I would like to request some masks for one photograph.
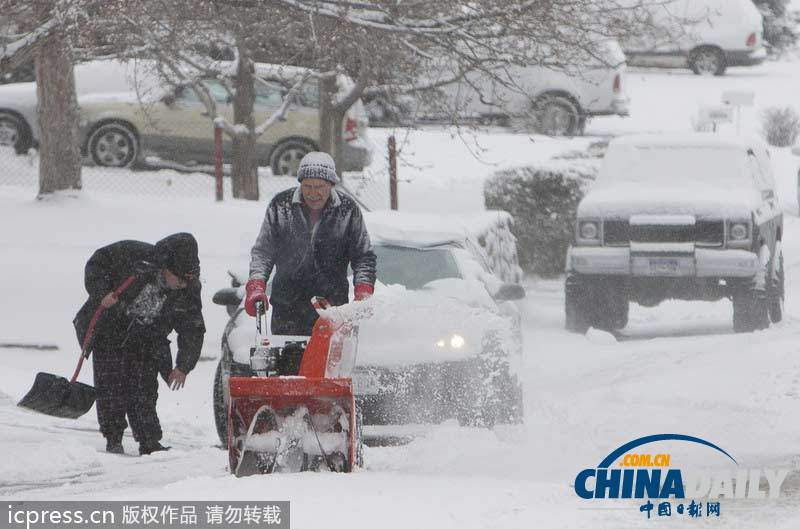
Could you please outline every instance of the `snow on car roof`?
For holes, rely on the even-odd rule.
[[[485,211],[469,217],[436,215],[417,213],[384,211],[365,213],[365,218],[370,237],[374,243],[416,247],[429,247],[447,245],[455,243],[461,245],[468,239],[474,239],[498,223],[498,219],[510,222],[510,214],[502,211]]]

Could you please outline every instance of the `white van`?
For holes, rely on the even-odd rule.
[[[630,39],[622,43],[629,65],[653,67],[688,67],[697,75],[723,75],[727,67],[757,65],[764,61],[767,55],[763,43],[763,17],[751,0],[672,0],[665,3],[655,3],[646,8],[653,31]]]
[[[468,73],[461,82],[449,84],[439,89],[440,105],[431,97],[422,97],[415,112],[417,121],[434,120],[452,121],[454,113],[458,121],[507,126],[526,132],[535,132],[555,136],[582,135],[587,119],[593,116],[612,115],[628,116],[629,99],[625,90],[624,78],[626,67],[625,56],[618,42],[613,40],[603,40],[596,45],[597,57],[576,61],[583,64],[528,66],[510,66],[494,70],[491,75],[481,72]]]

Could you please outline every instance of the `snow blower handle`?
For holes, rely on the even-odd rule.
[[[265,333],[261,331],[269,332],[268,322],[266,316],[266,312],[263,301],[256,301],[256,322],[257,332],[259,337],[263,337]],[[264,323],[262,329],[262,318],[264,318]]]

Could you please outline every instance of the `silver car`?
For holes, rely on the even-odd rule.
[[[151,154],[182,162],[213,163],[214,153],[213,126],[205,107],[192,89],[186,86],[171,87],[149,74],[142,61],[135,64],[116,61],[96,61],[77,66],[75,70],[76,86],[81,116],[81,148],[87,160],[101,166],[127,167]],[[256,154],[259,165],[270,165],[274,174],[293,175],[303,154],[319,147],[319,112],[315,98],[315,79],[309,79],[284,120],[278,122],[257,139]],[[37,145],[39,133],[36,112],[36,83],[18,83],[0,87],[0,145],[12,145],[19,154]],[[357,102],[346,115],[343,124],[345,144],[343,171],[359,171],[371,162],[371,147],[365,136],[368,120],[361,104]],[[286,87],[276,75],[271,80],[256,84],[255,116],[260,120],[275,112],[281,104]],[[230,93],[220,81],[210,79],[203,82],[216,102],[219,113],[229,121],[233,122],[233,108]],[[227,155],[231,150],[231,140],[225,136],[222,151]],[[269,65],[260,65],[265,72],[270,70]]]

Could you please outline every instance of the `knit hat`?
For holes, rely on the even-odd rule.
[[[300,183],[304,178],[313,178],[325,180],[335,185],[339,180],[336,172],[335,163],[331,156],[327,153],[314,151],[306,154],[300,161],[297,173],[297,179]]]
[[[155,246],[155,257],[159,265],[167,269],[174,274],[188,280],[193,279],[198,276],[200,271],[197,240],[190,233],[176,233],[165,238],[157,242]]]

